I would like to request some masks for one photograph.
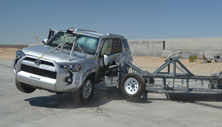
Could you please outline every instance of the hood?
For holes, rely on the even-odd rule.
[[[51,60],[57,62],[69,62],[69,60],[70,50],[63,49],[63,52],[61,52],[60,48],[57,49],[52,52],[49,52],[55,47],[51,47],[46,45],[40,45],[36,46],[33,46],[22,49],[23,52],[27,55],[34,56],[40,58]],[[72,58],[72,62],[74,60],[81,59],[85,58],[83,57],[85,56],[80,53],[75,52]]]

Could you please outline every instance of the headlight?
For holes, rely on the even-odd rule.
[[[59,66],[63,69],[65,69],[75,72],[77,72],[81,70],[82,66],[80,63],[75,63],[71,64],[63,64]]]
[[[25,56],[24,52],[20,50],[17,50],[16,53],[16,59],[20,59]]]

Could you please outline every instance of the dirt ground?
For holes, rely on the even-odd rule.
[[[15,55],[17,48],[12,48],[0,47],[0,60],[11,60],[15,58]]]
[[[215,73],[221,72],[222,70],[222,63],[218,62],[219,63],[215,63],[212,59],[212,62],[210,63],[204,63],[202,59],[199,59],[194,62],[189,62],[189,60],[187,59],[180,59],[180,60],[193,74],[198,75],[211,75]],[[164,63],[167,58],[154,57],[142,56],[133,56],[133,64],[134,64],[139,67],[143,70],[150,71],[148,72],[152,72],[154,71]]]
[[[202,63],[204,62],[200,59],[194,62],[189,62],[189,60],[187,59],[180,59],[181,62],[193,73],[197,75],[211,75],[218,72],[222,71],[222,63],[215,63],[213,60],[212,63]],[[144,70],[151,72],[155,71],[156,69],[162,65],[167,58],[154,57],[144,56],[133,56],[133,64],[134,64]],[[17,48],[4,48],[0,47],[0,60],[10,60],[14,59]]]

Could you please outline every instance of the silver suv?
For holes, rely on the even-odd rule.
[[[37,89],[42,89],[47,90],[51,92],[70,92],[76,100],[82,103],[88,102],[92,96],[94,89],[95,84],[101,83],[108,87],[119,87],[120,82],[120,76],[118,71],[127,71],[127,69],[120,70],[119,63],[125,61],[129,62],[133,60],[132,59],[128,43],[126,39],[122,36],[114,34],[101,34],[94,31],[79,29],[74,30],[70,29],[68,30],[55,32],[57,31],[51,30],[49,32],[48,39],[43,41],[44,45],[33,46],[21,49],[16,52],[16,58],[14,62],[14,72],[16,76],[16,81],[15,79],[16,86],[19,90],[25,93],[31,93]]]

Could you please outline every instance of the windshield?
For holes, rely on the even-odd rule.
[[[76,39],[76,44],[74,41],[76,34],[73,35],[62,32],[58,32],[53,38],[48,41],[47,45],[54,47],[58,46],[59,44],[63,43],[63,48],[66,49],[71,50],[72,48],[73,43],[75,43],[74,51],[75,50],[81,52],[82,49],[83,51],[84,52],[90,54],[95,54],[97,47],[98,43],[98,39],[96,38],[83,35],[78,35]]]

